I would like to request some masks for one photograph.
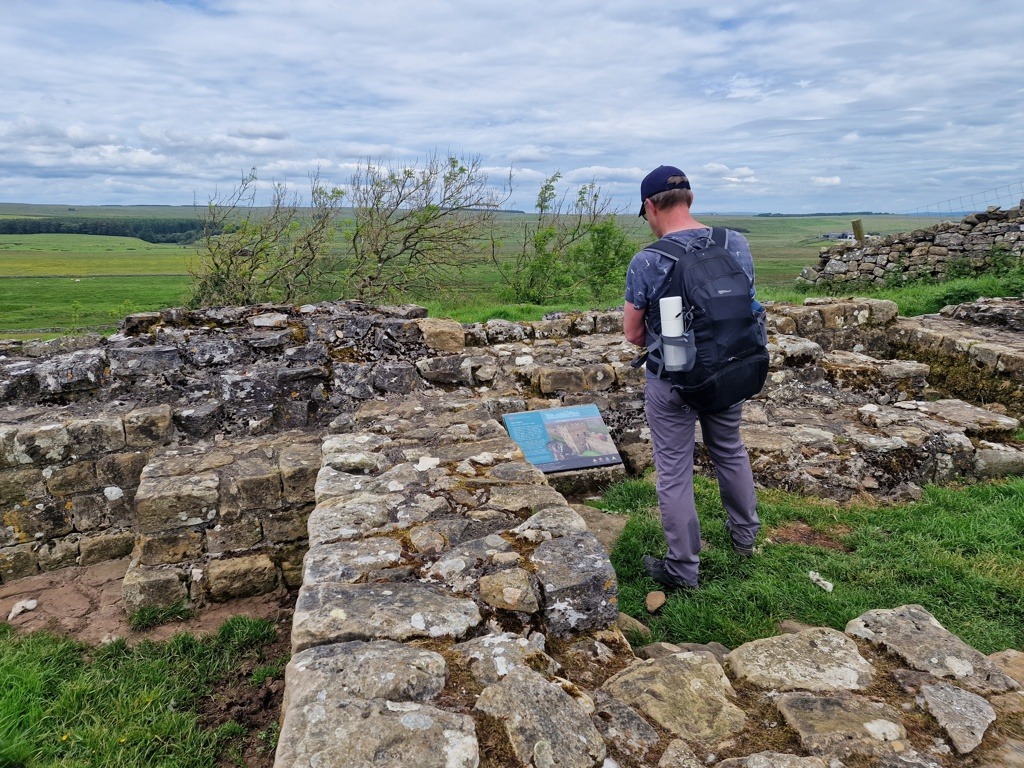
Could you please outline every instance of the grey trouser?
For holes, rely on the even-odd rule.
[[[693,458],[696,422],[700,422],[703,440],[715,467],[723,505],[728,517],[729,532],[736,544],[752,546],[760,525],[756,510],[757,501],[749,457],[740,435],[742,403],[720,413],[699,415],[684,405],[667,380],[647,378],[645,389],[645,412],[651,430],[661,519],[668,546],[665,564],[670,574],[690,584],[697,583],[700,546],[700,529],[695,505],[693,485]]]

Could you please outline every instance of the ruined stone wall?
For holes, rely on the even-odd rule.
[[[865,242],[844,242],[822,248],[818,263],[804,268],[797,280],[798,284],[821,286],[832,285],[854,287],[858,285],[881,285],[918,280],[944,280],[952,273],[968,274],[984,272],[1000,259],[1024,259],[1024,206],[1018,206],[1005,211],[993,206],[983,213],[970,214],[959,222],[944,222],[911,232],[870,238]]]
[[[497,320],[471,325],[431,318],[419,307],[370,307],[355,303],[331,303],[301,307],[269,306],[189,311],[178,309],[129,316],[115,336],[2,345],[0,364],[0,580],[133,554],[133,565],[125,584],[126,606],[229,598],[299,583],[324,439],[352,431],[354,416],[366,402],[400,403],[423,391],[477,400],[487,419],[498,421],[508,412],[592,402],[598,406],[626,463],[622,473],[640,473],[652,463],[649,436],[643,413],[642,371],[629,366],[636,349],[622,339],[622,312],[574,313],[528,324]],[[924,404],[930,366],[890,359],[905,324],[890,301],[825,299],[769,307],[771,372],[764,392],[747,406],[744,435],[759,484],[845,500],[862,492],[895,498],[914,497],[925,484],[1024,471],[1024,454],[1011,444],[1018,420],[951,399]],[[593,475],[551,475],[545,481],[569,496],[581,496],[614,479],[607,471],[590,487]],[[1006,351],[992,359],[1006,370],[1015,358]],[[1014,371],[992,369],[990,378],[1011,380]],[[710,472],[707,457],[698,451],[699,469]]]
[[[498,322],[472,326],[428,318],[421,307],[372,307],[354,302],[302,306],[266,306],[190,311],[178,308],[129,316],[115,335],[0,344],[0,582],[66,566],[134,556],[125,586],[126,607],[235,597],[299,583],[324,433],[344,430],[353,410],[364,401],[406,396],[419,389],[499,386],[506,391],[550,389],[551,382],[534,385],[522,356],[489,349],[487,345],[603,331],[621,334],[621,316],[610,312],[530,324]],[[616,379],[610,365],[594,365],[580,370],[598,388],[607,389]],[[636,381],[636,371],[621,363],[621,374]],[[525,410],[526,400],[518,397],[507,408]]]

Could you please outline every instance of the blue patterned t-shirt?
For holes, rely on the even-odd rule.
[[[645,249],[636,254],[631,261],[626,275],[625,301],[632,304],[636,309],[645,311],[646,344],[649,348],[657,338],[661,330],[659,301],[667,292],[670,287],[672,269],[675,262],[667,256]],[[726,248],[733,256],[750,280],[750,294],[755,309],[760,308],[755,299],[754,278],[754,267],[748,241],[741,233],[729,229]],[[712,228],[703,227],[670,233],[666,236],[688,247],[697,240],[710,237]]]

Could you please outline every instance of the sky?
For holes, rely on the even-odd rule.
[[[593,181],[614,208],[639,210],[639,181],[654,167],[666,163],[684,169],[695,191],[694,212],[914,211],[992,189],[1005,208],[1024,196],[1024,6],[1017,0],[886,2],[872,0],[657,2],[626,0],[523,0],[513,3],[446,0],[3,0],[0,52],[0,201],[55,204],[190,205],[224,194],[253,167],[264,185],[281,182],[300,193],[312,172],[343,188],[358,164],[420,165],[434,152],[476,157],[495,187],[513,176],[509,207],[531,210],[543,179],[560,171],[562,192]]]

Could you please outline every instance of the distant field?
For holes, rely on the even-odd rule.
[[[192,246],[147,243],[135,238],[44,234],[40,235],[0,235],[0,336],[54,336],[62,332],[89,330],[110,331],[125,314],[181,305],[188,291],[188,265],[196,252]],[[849,216],[777,217],[703,215],[696,211],[697,218],[710,226],[724,226],[744,231],[754,254],[760,297],[767,299],[791,299],[795,278],[805,265],[816,263],[824,233],[851,230]],[[444,296],[408,297],[430,307],[432,314],[452,314],[471,305],[478,313],[498,305],[493,293],[499,276],[489,258],[479,255],[468,260],[460,274],[462,281]],[[179,218],[195,212],[192,206],[48,206],[0,204],[0,216],[133,216]],[[934,224],[936,220],[883,216],[863,216],[864,230],[874,233],[897,232]],[[529,214],[508,214],[500,218],[499,238],[505,240],[499,252],[508,258],[522,222],[531,218]],[[618,223],[641,244],[653,240],[645,223],[633,215],[621,215]],[[544,310],[536,307],[508,308],[508,316],[527,318]]]
[[[122,317],[133,312],[181,305],[189,283],[187,263],[195,254],[194,248],[174,245],[150,244],[134,238],[76,235],[0,235],[0,336],[53,336],[65,331],[90,330],[106,331],[112,329]]]
[[[174,244],[151,244],[135,238],[81,235],[41,234],[37,235],[0,235],[0,275],[35,276],[53,275],[84,276],[113,275],[187,275],[187,262],[196,255],[194,247]]]

